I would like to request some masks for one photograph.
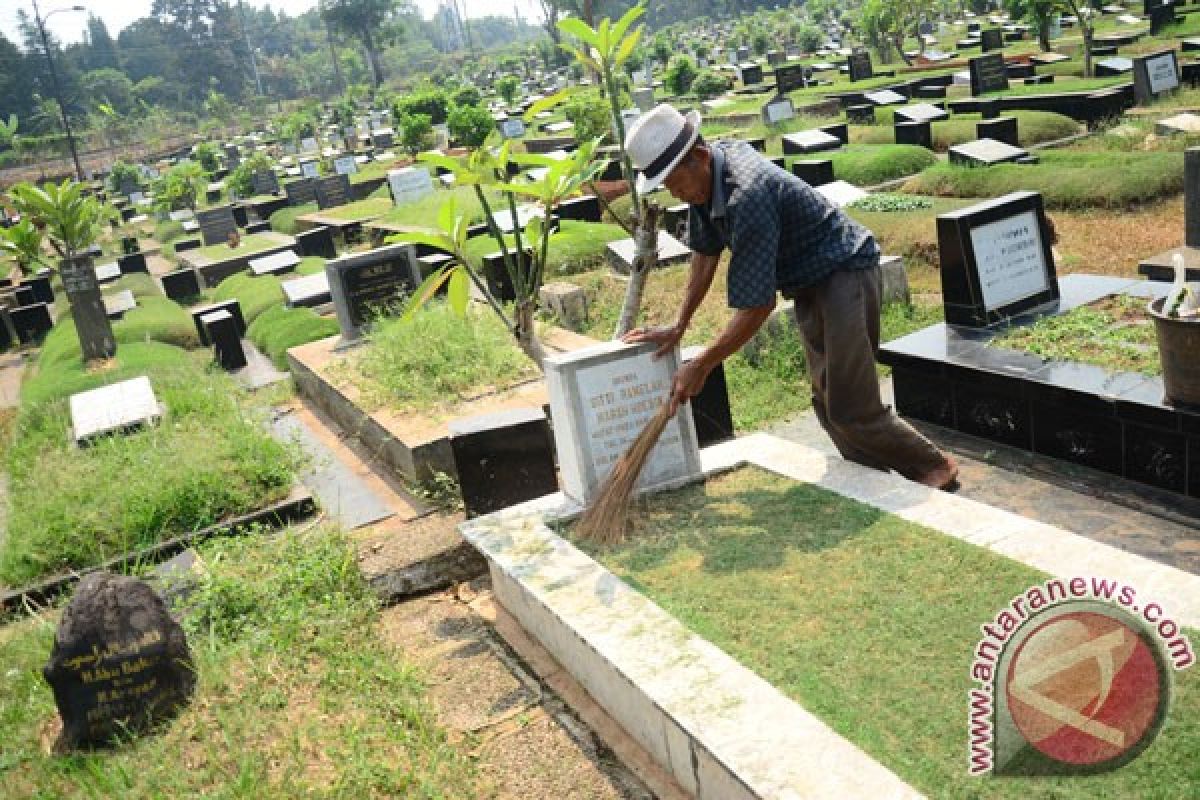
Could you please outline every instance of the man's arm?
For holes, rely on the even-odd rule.
[[[710,289],[719,261],[719,255],[708,255],[694,251],[691,257],[688,281],[683,302],[674,325],[654,328],[637,328],[625,335],[622,340],[629,343],[650,341],[660,345],[654,356],[660,357],[671,351],[681,340],[693,316]]]
[[[715,367],[740,349],[759,329],[774,310],[774,305],[738,309],[714,342],[695,358],[681,366],[675,375],[670,402],[673,416],[680,403],[685,403],[693,396],[700,392],[709,374]]]

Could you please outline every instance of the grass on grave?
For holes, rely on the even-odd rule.
[[[1090,151],[1067,151],[1044,151],[1039,154],[1040,163],[1032,165],[1001,164],[985,167],[970,167],[942,164],[932,167],[906,183],[903,190],[919,194],[962,197],[989,198],[1020,190],[1039,191],[1048,208],[1102,208],[1119,209],[1180,193],[1183,187],[1182,153]]]
[[[477,796],[477,772],[468,757],[450,745],[427,700],[421,675],[378,635],[378,606],[356,567],[353,550],[343,536],[325,527],[309,531],[290,530],[276,536],[217,540],[199,548],[209,571],[183,620],[198,673],[196,694],[180,714],[160,731],[110,749],[65,756],[48,755],[41,744],[56,714],[52,693],[40,674],[52,644],[56,611],[14,622],[0,630],[0,673],[8,676],[0,701],[0,782],[7,798],[118,797],[129,799],[215,797],[287,800],[298,797],[379,797],[436,798]]]
[[[309,308],[287,308],[282,305],[276,305],[259,314],[248,326],[247,337],[256,347],[270,358],[278,369],[288,370],[287,353],[288,349],[337,334],[340,330],[336,319],[321,316]]]
[[[437,189],[435,183],[435,192],[422,198],[387,210],[376,222],[384,224],[430,228],[436,227],[438,213],[443,203],[453,197],[458,214],[466,217],[471,224],[481,222],[484,216],[482,208],[473,187],[457,187],[449,189]],[[493,193],[489,197],[489,204],[498,211],[501,198]]]
[[[1113,295],[1074,309],[1064,314],[1046,317],[1028,326],[1012,329],[993,340],[992,345],[1026,352],[1053,360],[1082,362],[1102,367],[1111,371],[1139,372],[1150,375],[1161,374],[1161,365],[1153,322],[1146,311],[1147,299],[1126,295]]]
[[[123,345],[107,370],[86,370],[78,360],[39,363],[23,386],[14,439],[6,458],[12,495],[23,499],[12,510],[0,553],[0,581],[16,586],[50,573],[87,567],[105,559],[254,510],[282,499],[291,489],[297,461],[293,453],[273,439],[260,423],[259,401],[239,391],[231,378],[211,365],[207,351],[188,352],[157,341]],[[161,422],[130,434],[104,437],[84,449],[76,448],[69,431],[71,422],[66,400],[71,394],[142,375],[148,376],[165,413]]]
[[[1070,118],[1053,112],[1035,111],[1014,111],[1005,115],[1018,118],[1018,142],[1025,147],[1074,135],[1082,130],[1079,124]],[[960,114],[946,120],[933,122],[931,126],[935,150],[944,152],[950,147],[977,139],[976,126],[981,118],[976,114]],[[885,109],[876,109],[881,123],[871,126],[851,126],[851,142],[869,144],[883,144],[895,141],[890,111]]]
[[[861,145],[855,144],[836,151],[791,157],[787,159],[788,168],[795,160],[828,159],[832,161],[834,177],[840,180],[845,180],[857,186],[871,186],[889,181],[914,175],[937,163],[937,156],[932,152],[920,146],[896,144]]]
[[[389,197],[371,196],[355,202],[318,211],[319,215],[347,222],[373,220],[387,213],[394,205]]]
[[[559,231],[551,235],[549,241],[549,254],[546,267],[546,280],[552,280],[556,277],[571,275],[596,268],[606,261],[606,244],[630,237],[619,225],[604,223],[593,223],[574,220],[562,220],[559,224]],[[489,235],[470,238],[466,246],[467,255],[473,266],[481,267],[483,257],[500,251],[496,239]],[[515,252],[515,238],[511,235],[505,235],[506,246]],[[528,247],[528,241],[522,240]]]
[[[1116,772],[1090,777],[1044,777],[1036,781],[970,778],[966,773],[968,665],[982,625],[1014,596],[1047,577],[1034,569],[820,488],[794,482],[758,469],[742,469],[685,490],[650,497],[635,516],[626,545],[592,553],[613,571],[701,635],[749,667],[917,789],[936,798],[984,797],[995,798],[1194,797],[1200,778],[1194,755],[1200,744],[1200,669],[1176,674],[1172,710],[1156,742],[1136,760]]]
[[[249,255],[279,247],[283,244],[277,234],[273,233],[249,234],[242,236],[238,247],[230,248],[227,243],[223,243],[202,247],[192,251],[205,258],[218,262]]]
[[[205,293],[206,301],[215,303],[235,300],[239,302],[243,316],[249,327],[261,314],[282,304],[285,298],[281,287],[284,281],[321,272],[324,270],[325,259],[313,255],[301,259],[293,273],[287,273],[281,276],[271,275],[256,276],[249,272],[244,272],[228,277],[211,290]]]
[[[158,293],[154,295],[137,295],[137,307],[125,313],[121,319],[110,322],[114,337],[119,347],[146,342],[155,342],[188,349],[199,348],[199,341],[192,318],[182,307]],[[74,322],[68,310],[46,336],[41,348],[38,363],[41,368],[82,362],[82,352]]]
[[[317,205],[315,201],[295,206],[288,206],[277,210],[269,216],[269,223],[272,230],[284,234],[294,236],[300,231],[296,221],[297,217],[318,212]]]
[[[349,380],[361,391],[364,402],[369,408],[386,408],[393,411],[440,411],[468,399],[539,376],[537,368],[518,348],[512,335],[490,309],[473,309],[466,318],[457,317],[443,302],[432,302],[407,320],[384,316],[377,319],[358,357],[340,367],[340,377]]]

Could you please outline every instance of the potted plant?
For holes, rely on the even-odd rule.
[[[1147,310],[1153,320],[1158,344],[1166,399],[1170,404],[1200,406],[1200,285],[1186,283],[1186,265],[1182,255],[1176,254],[1173,258],[1175,279],[1170,291],[1164,297],[1151,301]]]

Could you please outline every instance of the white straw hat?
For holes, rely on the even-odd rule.
[[[663,103],[638,118],[627,133],[625,147],[633,166],[639,173],[636,183],[638,194],[649,192],[658,187],[690,149],[699,136],[700,114],[696,111],[690,111],[686,117],[669,104]]]

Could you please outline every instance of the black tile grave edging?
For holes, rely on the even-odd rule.
[[[10,616],[29,606],[44,606],[67,591],[86,574],[98,571],[123,572],[135,565],[160,563],[169,559],[190,547],[215,537],[243,535],[262,525],[275,529],[306,519],[315,513],[316,504],[312,495],[307,490],[297,489],[287,498],[270,506],[197,531],[182,535],[136,551],[118,556],[77,573],[61,574],[32,585],[0,594],[0,616]]]
[[[296,249],[297,245],[294,241],[275,246],[250,254],[195,267],[205,287],[210,288],[217,286],[220,282],[233,275],[247,271],[251,260],[261,258]]]
[[[881,346],[879,361],[892,367],[896,409],[902,415],[1043,456],[1089,468],[1181,498],[1179,510],[1190,515],[1192,503],[1182,498],[1200,498],[1200,409],[1180,408],[1164,404],[1161,380],[1133,373],[1112,372],[1089,364],[1047,360],[1021,352],[987,345],[996,332],[937,324]],[[1063,283],[1063,310],[1110,293],[1121,281],[1067,281]]]

